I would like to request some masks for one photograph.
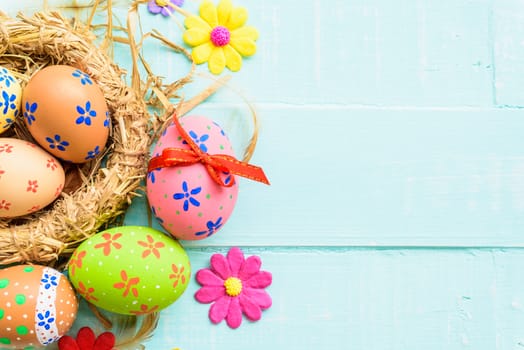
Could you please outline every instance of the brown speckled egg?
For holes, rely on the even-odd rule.
[[[100,88],[90,76],[78,69],[70,66],[60,65],[54,65],[43,68],[32,77],[23,91],[22,102],[22,109],[25,122],[32,136],[45,150],[62,160],[75,163],[83,163],[95,158],[102,153],[108,138],[110,124],[108,108],[103,94]]]
[[[48,267],[36,265],[17,265],[0,270],[0,348],[15,349],[34,349],[50,344],[66,333],[72,325],[76,317],[78,306],[78,302],[74,291],[66,277],[58,271]]]

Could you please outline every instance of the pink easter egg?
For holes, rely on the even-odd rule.
[[[222,173],[221,177],[226,184],[234,180],[234,185],[230,187],[221,186],[212,179],[202,163],[196,163],[186,166],[167,167],[155,169],[147,173],[147,197],[153,213],[165,230],[175,237],[182,240],[199,240],[211,236],[227,222],[234,208],[238,193],[238,184],[232,174]],[[231,144],[221,127],[210,119],[200,116],[187,116],[180,119],[181,125],[202,151],[211,155],[218,154],[235,155]],[[165,148],[175,148],[190,149],[189,145],[182,138],[175,125],[171,123],[160,137],[152,153],[153,157],[160,155]]]

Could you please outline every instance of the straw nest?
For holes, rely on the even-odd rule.
[[[10,220],[0,219],[0,265],[29,262],[51,265],[60,257],[69,255],[78,243],[96,233],[103,225],[112,222],[124,212],[146,172],[146,156],[149,144],[150,124],[145,102],[134,90],[127,86],[123,79],[124,71],[103,51],[94,44],[95,36],[81,23],[63,18],[59,13],[38,13],[30,18],[20,16],[14,19],[0,13],[0,64],[13,72],[24,87],[31,75],[47,65],[62,64],[74,66],[88,73],[98,84],[103,92],[111,114],[112,128],[103,165],[100,160],[83,165],[73,165],[66,167],[66,188],[59,198],[47,208],[32,215]],[[31,139],[23,122],[18,120],[8,136]]]

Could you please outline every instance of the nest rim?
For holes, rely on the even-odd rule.
[[[138,93],[128,86],[123,78],[125,72],[101,49],[96,46],[94,34],[86,27],[63,17],[59,12],[50,13],[38,12],[30,18],[19,15],[14,19],[0,12],[0,65],[14,73],[23,87],[30,76],[43,67],[53,64],[66,64],[80,69],[88,74],[98,84],[104,95],[111,116],[111,129],[104,162],[99,158],[77,168],[81,175],[82,182],[79,188],[70,193],[63,192],[48,208],[15,220],[0,218],[0,265],[19,263],[35,263],[49,265],[57,263],[60,258],[69,256],[77,245],[120,217],[136,195],[141,182],[146,174],[146,166],[151,128],[149,121],[150,117],[145,103]],[[19,115],[15,128],[16,137],[28,139]]]

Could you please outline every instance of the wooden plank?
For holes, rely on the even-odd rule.
[[[396,109],[331,107],[321,106],[296,107],[261,105],[259,109],[261,124],[260,141],[252,162],[264,167],[272,183],[270,187],[241,180],[239,200],[231,219],[217,235],[201,242],[192,242],[189,246],[252,245],[274,246],[287,245],[316,245],[455,246],[523,246],[524,240],[521,231],[524,209],[524,156],[521,146],[524,123],[520,110],[482,109]],[[196,112],[225,122],[236,134],[232,139],[243,136],[233,126],[244,115],[245,106],[201,106]],[[137,200],[129,213],[128,224],[146,224],[145,204]]]
[[[493,68],[490,30],[491,0],[467,1],[448,0],[436,2],[409,1],[333,1],[328,4],[322,1],[300,1],[296,0],[272,2],[253,0],[244,0],[238,4],[250,9],[248,24],[257,27],[261,33],[256,56],[245,59],[243,69],[234,75],[232,84],[255,102],[286,103],[298,104],[313,103],[412,106],[491,106],[493,98]],[[189,64],[154,42],[147,41],[143,53],[154,71],[172,81],[182,77],[187,70]],[[180,16],[175,21],[151,16],[144,9],[142,26],[143,30],[158,29],[175,42],[181,43]],[[198,66],[199,78],[184,89],[185,95],[190,96],[202,90],[211,80],[206,65]],[[123,64],[129,63],[128,52],[117,52],[116,60]],[[186,2],[185,9],[197,14],[198,2]],[[224,96],[218,102],[238,101],[235,97]]]
[[[337,349],[402,350],[409,349],[446,350],[479,349],[517,349],[524,338],[523,288],[524,278],[518,271],[524,268],[524,253],[521,249],[504,251],[494,250],[328,250],[262,250],[255,248],[246,250],[246,255],[255,254],[262,256],[262,268],[273,272],[273,284],[267,289],[273,299],[274,305],[263,313],[262,320],[256,323],[245,322],[238,330],[231,330],[225,324],[213,325],[207,319],[208,305],[198,303],[192,298],[199,285],[193,281],[182,298],[163,312],[155,337],[148,343],[148,348],[169,349],[177,347],[186,350],[209,349]],[[189,250],[194,270],[207,267],[211,253],[224,250]]]
[[[391,2],[377,0],[364,2],[356,1],[336,1],[328,6],[319,0],[307,2],[295,0],[276,2],[245,0],[240,4],[250,10],[249,24],[258,28],[261,34],[258,53],[253,57],[245,59],[242,71],[234,76],[233,86],[242,91],[253,101],[261,102],[302,104],[311,103],[412,106],[490,106],[493,99],[493,69],[490,26],[491,4],[490,0],[468,1],[447,0],[436,3],[415,2],[407,0]],[[181,78],[188,72],[189,63],[152,40],[146,40],[142,53],[156,73],[171,81]],[[146,32],[152,29],[158,29],[174,42],[181,44],[181,25],[183,18],[178,14],[175,20],[150,15],[144,5],[141,10],[141,29]],[[85,14],[67,9],[68,0],[26,1],[2,4],[2,9],[13,15],[21,9],[28,14],[40,8],[45,2],[49,8],[59,8],[68,15],[80,14],[83,19]],[[184,89],[184,94],[190,97],[201,90],[213,80],[204,64],[198,67],[199,78]],[[127,14],[125,2],[115,2],[115,23],[125,24]],[[122,49],[115,52],[115,60],[124,67],[130,69],[129,50]],[[197,14],[198,2],[186,2],[184,9]],[[220,102],[238,101],[235,97],[223,96]],[[88,4],[93,0],[79,0],[78,5]],[[516,76],[510,71],[507,76]]]
[[[523,83],[522,72],[524,69],[524,46],[522,40],[524,33],[524,26],[523,22],[524,14],[524,9],[521,2],[517,0],[506,0],[504,1],[495,1],[493,14],[494,38],[493,49],[496,66],[495,84],[496,96],[496,104],[503,106],[507,105],[514,106],[524,106],[524,100],[520,91]]]

